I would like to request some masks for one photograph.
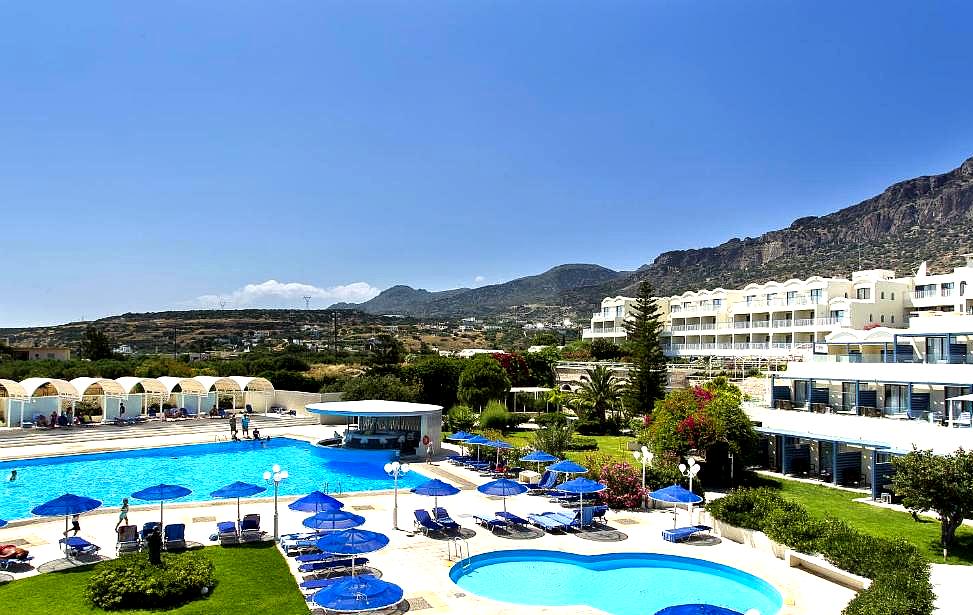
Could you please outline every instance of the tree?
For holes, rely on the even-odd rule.
[[[113,345],[112,341],[104,331],[97,327],[90,325],[85,329],[81,339],[79,351],[81,357],[93,361],[114,358]]]
[[[372,362],[377,365],[392,365],[400,363],[403,359],[405,355],[405,348],[403,343],[394,335],[387,333],[380,333],[371,344],[372,356]]]
[[[563,458],[571,443],[574,432],[573,426],[567,421],[556,421],[543,428],[535,431],[531,437],[531,445],[534,449],[546,452],[559,458]]]
[[[640,283],[636,299],[632,307],[632,318],[626,320],[624,324],[627,336],[627,342],[633,365],[629,372],[624,399],[626,408],[630,414],[650,414],[656,401],[664,397],[666,382],[666,362],[660,339],[662,327],[659,317],[659,310],[650,284],[644,280]]]
[[[393,375],[382,375],[366,374],[349,380],[345,384],[342,399],[346,401],[374,399],[393,401],[415,402],[420,394],[417,386],[405,383]]]
[[[529,353],[524,355],[530,374],[530,378],[535,386],[550,387],[555,386],[557,378],[555,368],[557,363],[561,358],[560,350],[553,346],[547,346],[537,352]]]
[[[552,331],[541,331],[533,336],[530,342],[531,346],[549,346],[556,347],[561,345],[561,337],[556,333]]]
[[[572,402],[586,411],[588,419],[596,421],[602,426],[606,424],[607,412],[617,407],[619,401],[620,391],[613,374],[607,367],[599,365],[592,369],[586,370],[587,378],[575,393]]]
[[[591,342],[591,357],[597,361],[609,361],[616,360],[622,356],[622,350],[618,345],[605,338],[598,338]]]
[[[464,403],[475,409],[482,409],[490,400],[501,400],[510,389],[511,384],[506,372],[497,360],[490,355],[480,354],[468,360],[459,377],[458,398]]]
[[[952,455],[937,455],[929,450],[914,450],[905,455],[892,460],[895,470],[893,478],[893,491],[903,498],[903,504],[914,514],[929,509],[939,514],[941,521],[941,546],[948,549],[955,544],[955,532],[962,523],[964,518],[973,517],[973,452],[960,448]]]
[[[420,383],[421,387],[419,401],[442,406],[444,408],[449,408],[457,404],[458,394],[458,383],[463,364],[462,360],[448,357],[430,356],[419,361],[405,370],[407,374]]]

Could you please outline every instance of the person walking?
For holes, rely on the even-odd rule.
[[[244,438],[249,438],[249,431],[250,419],[248,415],[244,414],[241,420],[242,429]]]
[[[124,520],[127,526],[128,522],[129,502],[128,498],[123,498],[121,507],[119,513],[119,518],[116,524],[115,528],[116,532]]]
[[[66,538],[69,532],[73,531],[76,537],[80,531],[80,514],[75,513],[71,517],[71,527],[62,534]]]
[[[234,440],[238,440],[237,433],[237,424],[235,415],[230,417],[229,422],[231,434],[231,438]]]

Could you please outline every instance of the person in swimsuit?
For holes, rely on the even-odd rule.
[[[128,498],[123,498],[122,505],[119,512],[119,518],[115,528],[116,532],[123,521],[127,524],[128,522],[129,502]]]
[[[71,518],[71,528],[65,531],[63,534],[65,538],[67,537],[69,532],[73,531],[75,537],[80,531],[80,514],[74,514]]]

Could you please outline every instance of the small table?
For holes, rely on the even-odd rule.
[[[524,470],[519,473],[518,477],[521,482],[526,483],[536,483],[539,478],[540,478],[541,474],[535,471],[531,470]]]

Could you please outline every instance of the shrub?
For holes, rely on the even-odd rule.
[[[503,405],[496,402],[490,402],[480,415],[479,420],[479,425],[481,429],[493,429],[504,433],[517,424],[519,418],[507,411]]]
[[[176,555],[163,553],[161,566],[150,565],[146,556],[141,554],[126,555],[99,565],[84,591],[86,599],[97,607],[108,610],[133,609],[160,609],[174,607],[204,596],[203,590],[215,586],[214,567],[211,561],[201,553],[188,552]]]
[[[766,524],[766,518],[771,511],[785,507],[785,500],[771,489],[761,488],[759,489],[740,489],[733,492],[708,504],[707,508],[714,517],[730,524],[743,528],[762,531]]]
[[[557,412],[548,412],[539,415],[534,419],[537,424],[542,427],[547,427],[554,424],[563,424],[567,422],[567,417],[563,413]]]
[[[574,428],[579,434],[586,435],[604,435],[606,427],[600,421],[588,419],[580,419],[574,422]]]
[[[601,492],[602,501],[613,509],[629,509],[641,507],[646,492],[642,489],[640,471],[629,464],[624,462],[608,462],[599,469],[599,480],[606,485],[606,489]]]
[[[598,443],[596,439],[592,437],[580,436],[574,435],[570,442],[567,450],[576,451],[592,451],[598,449]]]
[[[449,429],[454,432],[461,431],[467,431],[473,428],[476,420],[476,417],[470,408],[464,405],[455,405],[447,411],[447,421]]]
[[[765,518],[765,533],[773,540],[779,543],[788,545],[792,548],[801,552],[813,554],[819,552],[818,541],[824,529],[824,523],[811,517],[808,512],[798,505],[787,502],[788,506],[770,511]]]

